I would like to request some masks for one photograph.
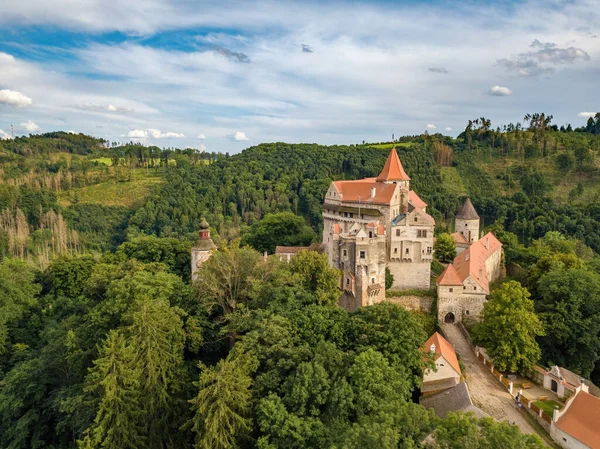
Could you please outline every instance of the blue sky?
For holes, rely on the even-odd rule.
[[[596,0],[505,2],[369,2],[251,1],[89,0],[25,0],[4,5],[0,17],[0,138],[8,137],[11,123],[17,135],[58,130],[82,132],[114,141],[139,140],[149,144],[237,152],[251,145],[271,141],[337,143],[389,140],[392,135],[438,132],[456,136],[471,118],[486,116],[495,126],[518,120],[527,112],[554,113],[555,123],[585,124],[586,114],[600,110],[600,2]]]

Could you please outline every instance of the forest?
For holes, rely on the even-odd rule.
[[[420,348],[437,326],[434,316],[383,303],[350,313],[337,306],[338,274],[318,251],[303,251],[286,264],[273,257],[263,260],[262,251],[272,253],[275,245],[307,245],[320,241],[322,199],[331,180],[376,176],[394,145],[415,190],[428,204],[439,236],[452,231],[455,212],[468,195],[482,217],[484,229],[493,231],[503,243],[508,281],[495,287],[483,324],[473,327],[473,335],[487,345],[494,330],[494,306],[507,298],[522,297],[515,320],[537,319],[540,327],[512,348],[512,354],[495,353],[499,360],[525,354],[519,364],[505,369],[525,372],[534,363],[563,366],[600,383],[600,113],[581,127],[554,126],[550,115],[534,112],[515,124],[494,128],[487,118],[472,119],[457,139],[437,134],[402,137],[400,141],[329,146],[310,144],[264,143],[233,155],[108,142],[83,135],[58,132],[0,141],[0,447],[7,448],[457,448],[545,448],[539,437],[520,434],[516,426],[454,413],[442,420],[415,402],[424,369],[430,364]],[[203,217],[209,222],[218,251],[207,261],[195,283],[190,280],[190,252]]]

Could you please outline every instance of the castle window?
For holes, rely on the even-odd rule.
[[[422,230],[422,237],[425,238],[427,237],[427,230]]]
[[[470,311],[468,310],[466,310],[466,315],[470,315]]]
[[[394,254],[397,254],[398,250],[398,248],[394,248]]]
[[[375,278],[372,278],[371,280],[373,285],[375,282]]]
[[[373,238],[373,234],[372,231],[369,231],[369,238]]]
[[[397,229],[396,232],[396,236],[398,236],[399,238],[400,234],[400,229]]]
[[[345,248],[343,251],[343,256],[346,257],[347,255],[347,251]]]
[[[344,217],[348,217],[348,213],[346,212],[344,212]]]
[[[361,259],[365,259],[366,257],[366,251],[360,251],[359,256]]]
[[[467,225],[469,224],[465,223],[465,227],[469,226]]]
[[[350,218],[353,218],[353,213],[350,213]]]
[[[406,249],[405,253],[408,254],[409,254],[409,248],[406,248]]]
[[[476,292],[477,288],[475,285],[473,289],[474,289]]]
[[[449,288],[449,292],[452,293],[453,292],[453,288]]]
[[[427,247],[427,254],[430,254],[428,255],[432,254],[432,247]]]
[[[346,278],[346,285],[349,285],[350,283],[350,279],[348,278]]]
[[[418,221],[418,217],[416,215],[414,218],[414,222],[417,222]]]

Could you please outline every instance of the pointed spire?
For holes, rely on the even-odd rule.
[[[480,218],[475,209],[469,197],[467,199],[459,212],[456,216],[456,218],[468,220],[479,220]]]
[[[391,151],[388,157],[383,169],[379,175],[376,179],[378,181],[409,181],[410,179],[404,170],[395,148],[394,146]]]

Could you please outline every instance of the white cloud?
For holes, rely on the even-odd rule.
[[[494,96],[509,96],[513,94],[512,90],[507,87],[503,86],[496,85],[491,87],[490,87],[488,91],[488,94]]]
[[[583,117],[596,117],[594,116],[598,113],[594,112],[580,112],[578,115],[578,116]]]
[[[87,102],[83,104],[75,105],[75,108],[88,111],[102,112],[119,113],[131,113],[136,111],[131,108],[116,106],[112,104],[105,105],[98,105]]]
[[[148,129],[147,131],[150,137],[153,138],[157,139],[170,138],[184,138],[185,136],[184,134],[173,132],[162,132],[161,130],[155,129]]]
[[[27,132],[32,133],[38,132],[42,129],[36,123],[31,120],[26,121],[28,122],[24,122],[20,123],[21,128],[25,129]]]
[[[445,131],[450,132],[452,131],[452,128],[451,127],[447,127],[446,126]]]
[[[579,60],[585,61],[590,60],[590,56],[584,49],[572,47],[561,48],[552,42],[541,42],[537,39],[534,39],[530,46],[533,50],[527,51],[508,58],[502,58],[497,61],[497,65],[505,67],[506,69],[515,71],[521,76],[533,76],[553,73],[556,67],[563,65],[572,64]]]
[[[197,137],[198,139],[202,140],[206,139],[206,136],[203,134],[198,134]]]
[[[69,130],[65,132],[68,132],[66,133],[73,134],[80,134],[76,131],[72,130]]]
[[[2,89],[4,90],[0,90],[0,104],[7,104],[12,106],[21,107],[28,106],[32,104],[32,99],[26,96],[19,92],[6,89]]]
[[[436,129],[436,126],[433,124],[427,124],[427,128],[430,129]]]
[[[206,145],[202,144],[201,144],[197,146],[198,151],[203,152],[201,151],[206,151]]]
[[[0,139],[12,139],[12,136],[1,129],[0,130]]]
[[[239,131],[237,131],[229,136],[230,140],[237,141],[246,141],[251,140],[246,136],[245,132]]]
[[[178,138],[183,138],[186,136],[184,134],[172,132],[163,132],[160,130],[150,128],[152,129],[138,129],[130,130],[125,137],[128,137],[133,139],[137,139],[141,140],[151,138],[155,139]]]
[[[134,129],[136,130],[131,130],[124,136],[134,139],[147,139],[148,137],[148,132],[145,130]]]

